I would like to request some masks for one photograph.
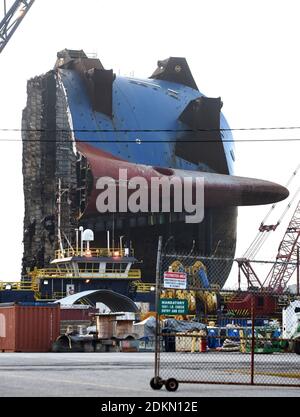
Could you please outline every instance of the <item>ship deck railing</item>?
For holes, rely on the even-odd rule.
[[[127,272],[120,270],[116,269],[107,269],[103,272],[93,269],[79,269],[78,272],[72,271],[69,269],[60,268],[59,270],[54,268],[46,268],[33,271],[34,276],[38,279],[73,279],[113,279],[117,278],[122,279],[141,279],[141,269],[132,269]]]
[[[124,257],[134,257],[134,250],[125,248],[119,249],[121,248],[94,248],[84,249],[81,253],[81,249],[74,249],[69,248],[62,250],[55,250],[55,259],[61,259],[73,257],[79,257],[83,256],[88,257],[111,257],[115,258]]]
[[[140,281],[139,282],[135,282],[134,284],[136,288],[136,292],[141,293],[147,293],[155,291],[155,283],[148,283]]]
[[[0,281],[0,291],[9,290],[16,291],[14,290],[30,291],[34,291],[34,292],[38,291],[38,285],[34,282],[24,282],[20,281],[14,282],[4,282]]]

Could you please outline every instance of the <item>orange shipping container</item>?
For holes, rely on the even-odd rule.
[[[8,305],[0,305],[0,352],[47,352],[51,350],[52,344],[60,334],[60,308],[59,304],[55,306],[40,306]]]

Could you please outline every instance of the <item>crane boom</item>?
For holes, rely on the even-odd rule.
[[[264,283],[264,286],[275,291],[283,291],[297,267],[297,249],[300,242],[300,200],[298,204],[279,247],[276,262],[267,277]]]
[[[261,248],[270,234],[267,232],[275,231],[280,224],[283,219],[290,208],[293,202],[296,198],[300,191],[300,187],[292,199],[289,203],[276,223],[271,225],[264,224],[278,204],[277,203],[273,204],[265,217],[261,223],[259,229],[258,233],[242,258],[249,259],[254,259],[258,252]],[[288,181],[285,185],[286,189],[289,186],[300,171],[300,163],[294,171]]]
[[[276,260],[263,283],[260,280],[251,265],[249,259],[245,258],[238,258],[236,259],[239,269],[239,286],[240,284],[240,274],[241,272],[247,277],[248,287],[257,287],[261,289],[266,289],[273,292],[279,293],[284,291],[293,274],[297,268],[298,258],[298,252],[300,248],[300,200],[299,200],[294,213],[286,230],[278,249]],[[299,194],[299,189],[293,199]]]
[[[23,0],[15,1],[9,10],[10,11],[6,11],[6,1],[4,0],[4,17],[0,23],[0,53],[1,53],[14,33],[25,16],[31,7],[35,0]]]

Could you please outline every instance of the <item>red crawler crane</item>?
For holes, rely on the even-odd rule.
[[[237,259],[239,270],[239,288],[240,290],[241,272],[245,275],[248,283],[248,288],[258,288],[262,290],[267,289],[270,291],[282,292],[286,287],[297,266],[297,250],[300,239],[299,233],[300,217],[300,200],[298,203],[289,225],[280,244],[276,258],[276,262],[273,266],[267,277],[263,283],[258,277],[251,264],[251,259],[253,260],[260,249],[265,242],[271,231],[275,231],[287,213],[300,191],[299,187],[276,223],[272,225],[266,225],[265,222],[277,205],[273,204],[260,225],[258,233],[242,258]],[[300,170],[300,163],[288,181],[286,187],[290,185]]]
[[[299,295],[299,260],[300,238],[300,200],[299,200],[294,213],[286,230],[278,249],[276,260],[264,281],[260,279],[251,264],[250,258],[254,258],[271,231],[275,231],[300,191],[299,188],[287,206],[277,223],[273,225],[265,225],[265,221],[275,207],[274,204],[261,224],[257,235],[249,248],[243,258],[236,259],[239,269],[239,290],[241,282],[241,272],[246,277],[248,285],[248,290],[256,288],[259,292],[257,299],[258,303],[255,307],[257,313],[261,313],[261,315],[268,315],[275,312],[277,305],[277,296],[285,291],[290,280],[296,269],[298,273],[297,278],[297,292]],[[227,305],[227,310],[235,313],[242,311],[246,314],[250,312],[251,308],[251,293],[247,292],[242,292],[233,298]],[[292,178],[288,181],[288,185],[296,175],[300,168],[300,164],[293,173]]]
[[[240,283],[240,271],[244,274],[247,279],[249,289],[254,287],[271,292],[281,293],[286,289],[287,285],[296,269],[299,261],[300,233],[300,201],[299,199],[296,209],[286,230],[279,247],[275,262],[263,283],[261,282],[253,268],[249,259],[245,258],[241,258],[236,260],[238,262],[239,270],[239,285]]]
[[[260,290],[255,302],[255,310],[257,315],[266,316],[274,314],[277,308],[278,300],[278,295],[282,294],[286,289],[289,282],[299,263],[300,233],[300,199],[296,209],[288,226],[279,247],[275,262],[267,276],[263,284],[261,282],[251,265],[250,261],[246,259],[241,259],[237,260],[239,265],[239,283],[241,270],[246,277],[248,282],[248,289],[253,288],[257,288]],[[251,312],[251,302],[252,297],[250,291],[240,293],[231,300],[227,306],[227,310],[236,314],[243,311],[246,316]],[[299,294],[299,277],[298,275],[297,290]]]
[[[288,226],[279,247],[277,256],[276,257],[276,261],[269,273],[263,285],[264,288],[279,293],[284,291],[286,287],[297,267],[300,243],[300,199],[296,208],[296,209]]]

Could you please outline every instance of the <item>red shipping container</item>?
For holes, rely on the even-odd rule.
[[[60,306],[33,306],[11,305],[0,305],[0,352],[46,352],[51,351],[52,344],[60,334]]]
[[[61,307],[61,319],[62,321],[75,320],[73,321],[78,320],[88,321],[93,319],[92,318],[93,314],[97,313],[99,311],[96,309],[91,307],[85,308],[81,308],[83,307],[79,306],[76,308],[77,306],[72,306],[72,308]]]

